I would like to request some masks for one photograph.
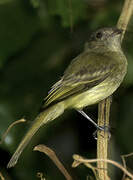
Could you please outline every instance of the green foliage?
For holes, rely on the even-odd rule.
[[[38,21],[39,20],[33,12],[29,12],[32,11],[27,7],[26,9],[26,4],[21,2],[21,1],[15,0],[11,2],[7,4],[7,3],[2,6],[0,6],[0,22],[1,26],[0,35],[0,69],[9,57],[13,56],[13,54],[18,52],[20,51],[28,45],[32,37],[37,31],[40,27],[40,25]]]
[[[86,19],[87,11],[87,4],[84,2],[80,0],[53,0],[55,1],[51,0],[49,0],[47,1],[48,5],[49,13],[52,15],[56,15],[60,17],[61,19],[62,25],[65,27],[70,27],[71,25],[71,20],[74,25],[85,19]]]

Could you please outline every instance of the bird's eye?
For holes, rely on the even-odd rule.
[[[102,36],[102,32],[98,32],[96,35],[96,38],[100,39]]]

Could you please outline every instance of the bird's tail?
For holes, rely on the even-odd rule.
[[[15,152],[11,158],[7,166],[7,168],[14,167],[17,162],[19,158],[19,157],[24,149],[31,139],[32,137],[43,124],[47,124],[49,122],[53,120],[59,116],[64,112],[64,103],[62,102],[60,102],[48,108],[42,112],[38,115],[30,128],[22,140]]]

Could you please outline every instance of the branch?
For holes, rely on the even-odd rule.
[[[125,2],[120,16],[118,21],[117,26],[119,29],[123,29],[123,33],[121,38],[121,42],[123,40],[125,32],[133,11],[133,0],[125,0]],[[98,121],[98,125],[103,126],[103,125],[109,127],[109,118],[110,106],[111,102],[110,97],[100,102],[98,108],[99,106]],[[108,137],[107,132],[98,132],[97,149],[97,158],[100,159],[107,159],[108,149]],[[102,171],[98,171],[99,173],[99,178],[103,179],[101,180],[105,180],[109,179],[108,175],[108,171],[103,169]],[[103,168],[107,169],[107,161],[98,161],[97,163],[97,167],[99,168]]]
[[[40,145],[42,144],[35,146],[33,150],[35,151],[39,151],[44,153],[45,154],[52,160],[62,173],[65,177],[67,180],[72,180],[72,178],[67,171],[63,165],[58,158],[53,150],[48,147],[44,145]]]
[[[26,122],[26,120],[25,119],[21,119],[19,120],[18,120],[14,122],[10,125],[2,136],[1,139],[0,144],[2,144],[7,135],[14,125],[15,125],[22,122]]]
[[[109,118],[111,102],[111,97],[108,98],[99,103],[98,108],[98,125],[104,127],[102,126],[106,127],[109,127]],[[98,131],[97,136],[98,136],[97,143],[97,158],[100,159],[107,159],[108,157],[108,142],[109,138],[108,131]],[[107,166],[107,162],[105,161],[98,161],[97,164],[97,168],[102,170],[97,172],[99,173],[99,178],[101,178],[103,180],[109,180],[107,168],[108,168]]]
[[[125,168],[120,164],[115,161],[108,159],[86,159],[81,156],[80,156],[76,154],[74,156],[73,154],[74,163],[73,161],[72,167],[76,167],[80,164],[82,163],[86,166],[88,166],[86,167],[90,166],[91,163],[101,162],[105,162],[111,164],[115,166],[121,170],[129,177],[133,179],[133,174],[132,174]],[[99,172],[103,169],[100,169],[96,168],[99,174]],[[104,170],[107,171],[107,169]]]

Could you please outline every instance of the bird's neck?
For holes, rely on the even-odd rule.
[[[84,49],[87,50],[88,50],[92,52],[102,53],[115,52],[122,52],[121,47],[121,45],[119,44],[115,45],[117,44],[113,43],[109,44],[97,43],[97,45],[92,43],[87,46],[89,47]]]

